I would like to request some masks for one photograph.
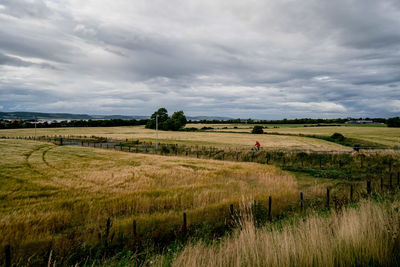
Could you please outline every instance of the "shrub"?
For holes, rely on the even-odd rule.
[[[338,141],[344,141],[345,139],[345,138],[342,134],[338,133],[335,133],[331,135],[331,138]]]
[[[252,134],[262,134],[264,133],[263,128],[262,126],[258,125],[257,125],[253,127]]]

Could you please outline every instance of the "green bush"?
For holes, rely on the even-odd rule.
[[[262,126],[258,125],[257,125],[253,127],[252,134],[262,134],[264,133],[263,128]]]
[[[338,133],[335,133],[331,135],[331,138],[338,141],[344,141],[345,139],[345,138],[342,134]]]

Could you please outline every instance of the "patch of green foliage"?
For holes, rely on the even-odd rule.
[[[252,134],[263,134],[263,132],[264,134],[263,127],[259,125],[255,125],[252,130]]]
[[[156,118],[158,121],[158,129],[163,130],[168,130],[177,131],[183,129],[187,122],[186,116],[185,116],[183,111],[179,111],[172,113],[174,114],[170,117],[168,116],[168,112],[165,108],[161,108],[152,114],[152,115],[150,119],[146,124],[146,128],[155,129],[156,129]]]
[[[389,118],[387,121],[387,126],[390,127],[400,127],[400,117],[395,117],[393,118]]]

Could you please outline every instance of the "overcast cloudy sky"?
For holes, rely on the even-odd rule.
[[[169,111],[184,110],[187,115],[212,115],[248,118],[342,117],[353,116],[391,117],[400,115],[400,0],[251,0],[241,1],[197,0],[162,0],[0,0],[0,111],[27,111],[138,115],[149,115],[158,107],[166,107]]]

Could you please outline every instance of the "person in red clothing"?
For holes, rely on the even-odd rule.
[[[259,151],[261,146],[259,142],[257,141],[256,140],[255,146],[258,151]]]

